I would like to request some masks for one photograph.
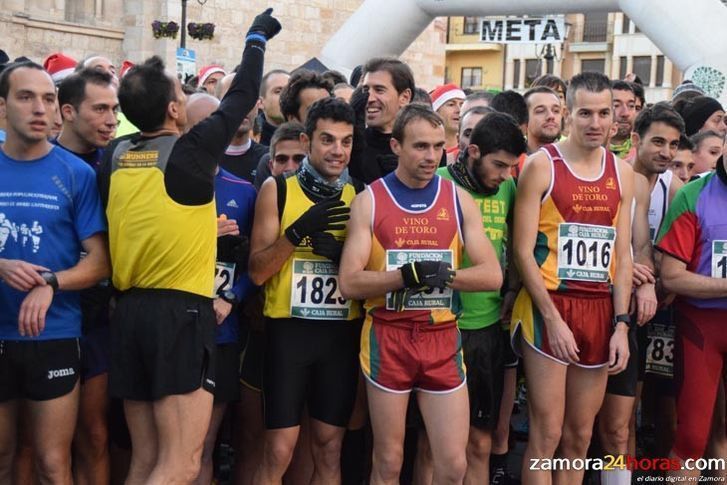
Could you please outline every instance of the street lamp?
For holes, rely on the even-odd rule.
[[[537,70],[540,72],[542,60],[546,60],[546,73],[553,73],[553,62],[556,60],[561,62],[565,54],[565,44],[568,40],[571,24],[565,21],[565,35],[563,41],[560,46],[560,50],[558,51],[553,43],[547,43],[538,51],[536,46],[536,55],[538,62]]]
[[[186,14],[187,4],[188,0],[181,0],[182,4],[181,32],[180,47],[184,49],[186,48],[186,35],[187,27]],[[196,0],[202,6],[208,1],[206,0]]]

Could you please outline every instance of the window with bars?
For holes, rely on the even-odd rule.
[[[655,85],[660,87],[664,85],[664,71],[665,59],[663,55],[657,56],[656,76],[656,80]]]
[[[482,87],[482,79],[483,71],[481,67],[464,67],[461,71],[461,87],[465,88]]]
[[[525,62],[525,87],[529,87],[535,79],[541,75],[541,64],[539,59],[527,59]]]
[[[591,71],[593,72],[604,73],[605,69],[605,59],[586,59],[581,61],[581,72]]]
[[[624,13],[622,15],[622,34],[626,34],[630,33],[630,20],[628,16]]]
[[[649,86],[651,82],[651,56],[633,56],[633,70],[634,74],[640,78],[644,86]]]
[[[479,17],[464,17],[464,21],[463,34],[476,34],[480,31],[479,21]]]
[[[585,15],[585,18],[583,34],[583,42],[606,42],[607,38],[607,34],[608,12],[600,12],[598,13],[590,13]]]
[[[520,83],[521,61],[519,59],[515,59],[513,62],[513,85],[515,89],[521,89],[522,87]]]

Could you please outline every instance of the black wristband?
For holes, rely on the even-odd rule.
[[[50,271],[44,271],[40,272],[40,276],[45,280],[46,284],[52,288],[54,293],[59,289],[59,285],[56,274]]]
[[[626,324],[629,329],[632,327],[632,322],[631,318],[629,314],[619,314],[621,315],[616,315],[614,318],[614,330],[618,323],[622,322]]]

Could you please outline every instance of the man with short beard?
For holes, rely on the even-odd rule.
[[[538,150],[541,146],[558,141],[561,133],[562,115],[561,103],[557,93],[550,88],[543,86],[538,86],[527,91],[524,96],[528,111],[527,136],[527,150],[529,155]]]
[[[624,81],[616,80],[611,83],[613,95],[614,122],[617,123],[618,127],[616,134],[610,139],[609,150],[620,158],[627,158],[632,159],[634,155],[632,150],[631,135],[635,118],[637,114],[636,107],[636,97],[632,85]]]

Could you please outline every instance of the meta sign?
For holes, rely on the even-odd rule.
[[[539,18],[530,17],[524,18],[513,17],[501,18],[486,18],[482,20],[481,31],[481,41],[491,43],[515,44],[528,43],[562,43],[565,39],[566,29],[564,16],[554,16]]]

